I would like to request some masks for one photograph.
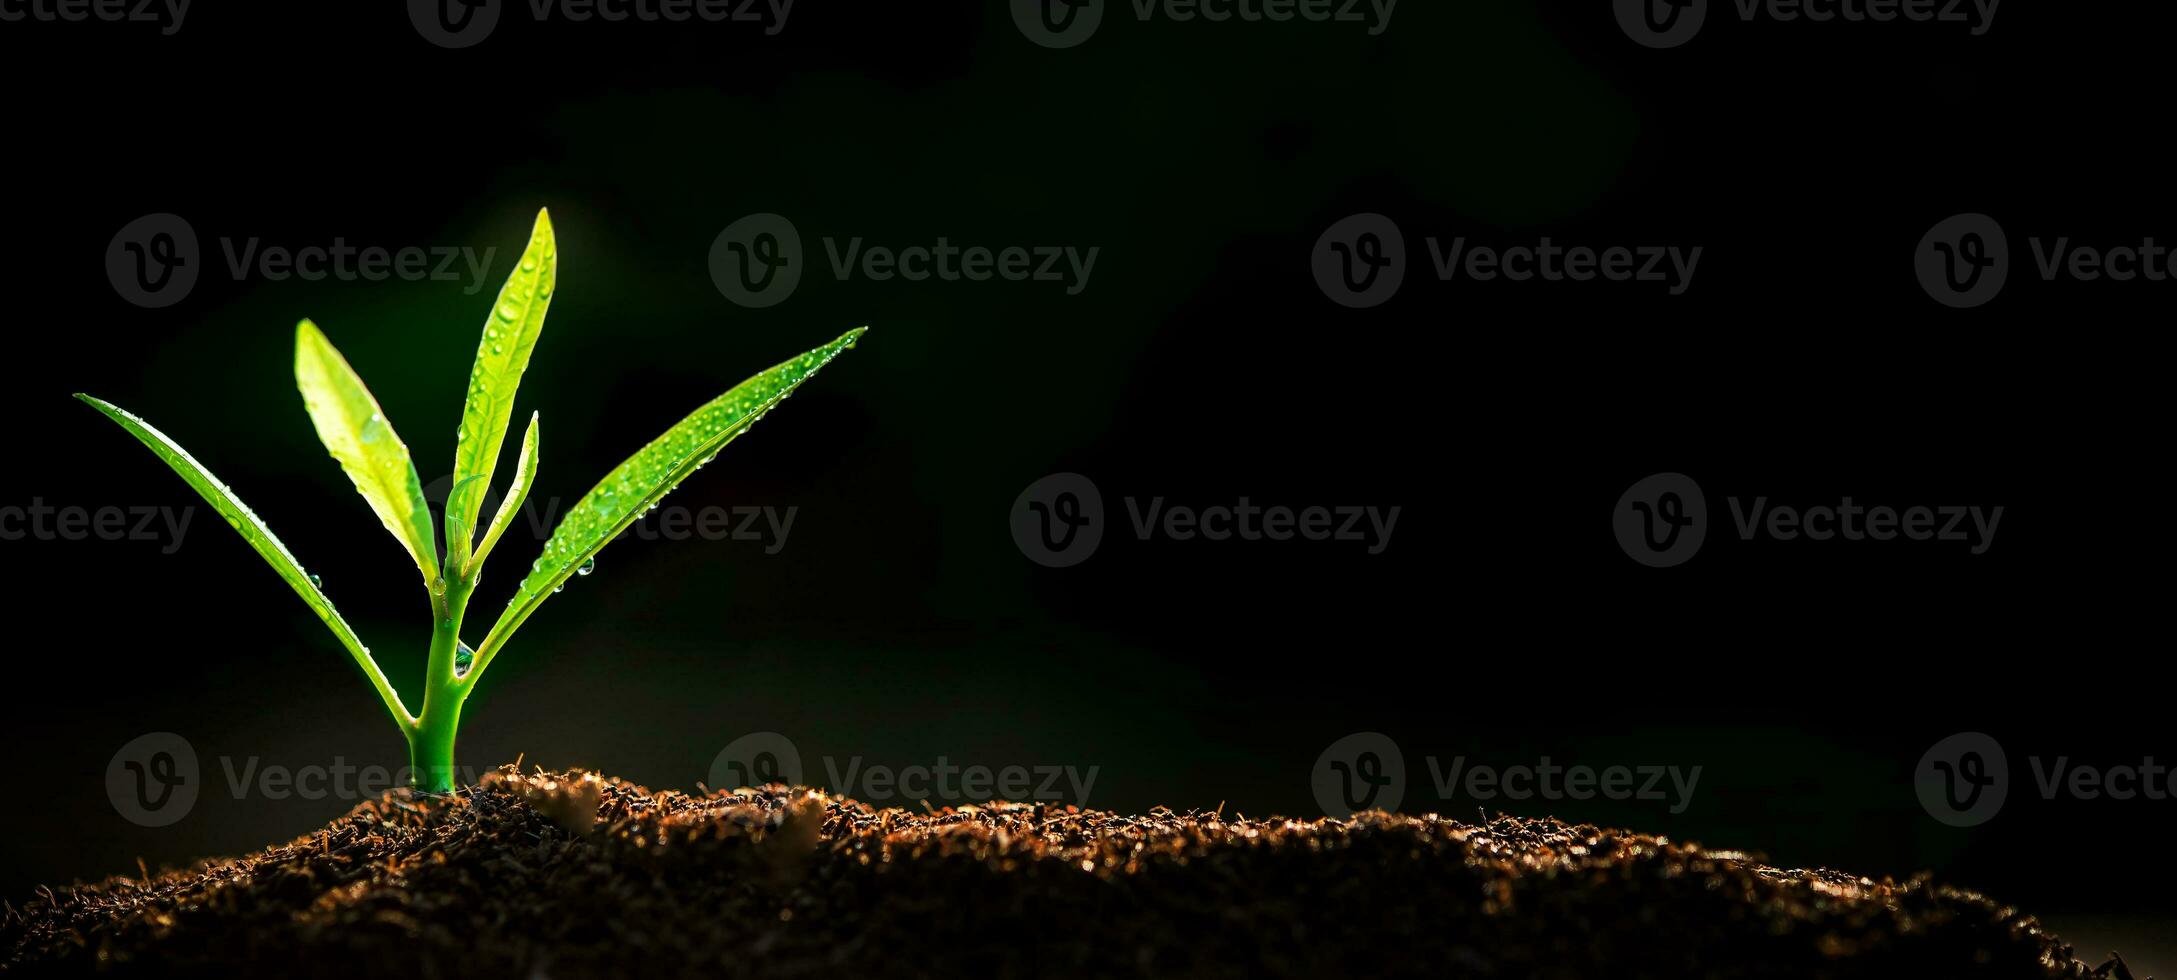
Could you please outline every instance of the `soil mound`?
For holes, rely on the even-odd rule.
[[[2082,977],[2090,974],[2068,948],[2016,909],[1924,879],[1874,880],[1836,871],[1770,869],[1748,854],[1549,819],[1497,818],[1482,824],[1375,812],[1347,820],[1250,819],[1211,812],[1124,814],[1010,803],[913,813],[781,786],[691,796],[582,773],[517,773],[509,766],[449,798],[417,797],[404,790],[363,804],[319,832],[249,855],[143,879],[117,878],[42,895],[0,914],[0,951],[14,975],[296,973],[314,978],[723,976],[1168,977]]]

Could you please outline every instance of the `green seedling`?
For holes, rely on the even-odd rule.
[[[453,748],[463,703],[517,629],[572,577],[588,573],[598,552],[839,353],[853,346],[865,327],[750,378],[698,409],[611,471],[566,514],[482,643],[472,649],[459,639],[465,612],[486,559],[516,516],[535,480],[538,458],[538,415],[532,413],[508,491],[479,542],[474,531],[510,424],[516,390],[539,337],[556,282],[556,247],[548,213],[540,211],[529,243],[487,318],[466,393],[457,441],[453,484],[444,509],[445,549],[441,551],[411,454],[355,371],[309,319],[297,326],[295,381],[320,439],[385,526],[411,555],[427,589],[433,620],[422,711],[411,713],[363,644],[327,598],[319,582],[235,493],[171,439],[136,416],[95,397],[76,395],[133,434],[198,492],[324,621],[364,673],[408,741],[413,784],[421,790],[442,794],[454,788]]]

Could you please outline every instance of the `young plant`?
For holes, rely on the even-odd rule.
[[[556,282],[556,247],[547,211],[539,211],[529,243],[488,315],[467,388],[457,440],[453,484],[444,511],[446,545],[442,553],[410,453],[360,378],[317,327],[307,319],[298,325],[294,373],[306,409],[322,442],[382,522],[413,558],[428,592],[433,622],[422,711],[412,713],[312,576],[234,492],[172,440],[136,416],[98,398],[76,395],[133,434],[198,492],[324,621],[365,674],[408,741],[413,784],[439,794],[454,789],[454,742],[463,703],[516,630],[571,577],[586,573],[598,551],[858,338],[866,327],[756,375],[701,407],[611,471],[565,515],[485,638],[473,650],[459,639],[464,615],[486,559],[512,522],[534,482],[538,458],[538,415],[532,413],[508,491],[479,542],[475,532],[511,418],[515,393],[541,331]]]

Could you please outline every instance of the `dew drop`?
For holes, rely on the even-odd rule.
[[[595,570],[596,562],[594,557],[586,560],[578,569],[577,576],[590,576]]]
[[[311,573],[306,575],[313,588],[322,589],[323,583],[322,579],[318,574]]]

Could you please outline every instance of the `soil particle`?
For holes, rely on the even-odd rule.
[[[361,805],[323,830],[252,855],[155,875],[39,892],[0,917],[0,951],[10,974],[298,974],[310,977],[933,977],[1804,977],[2078,978],[2091,975],[2067,947],[2014,908],[1919,877],[1904,881],[1765,867],[1757,856],[1593,826],[1501,816],[1479,823],[1369,812],[1348,820],[1255,819],[1157,808],[1141,816],[1008,802],[913,813],[780,786],[689,796],[582,773],[516,773],[510,766],[447,798],[417,797],[402,789]]]

